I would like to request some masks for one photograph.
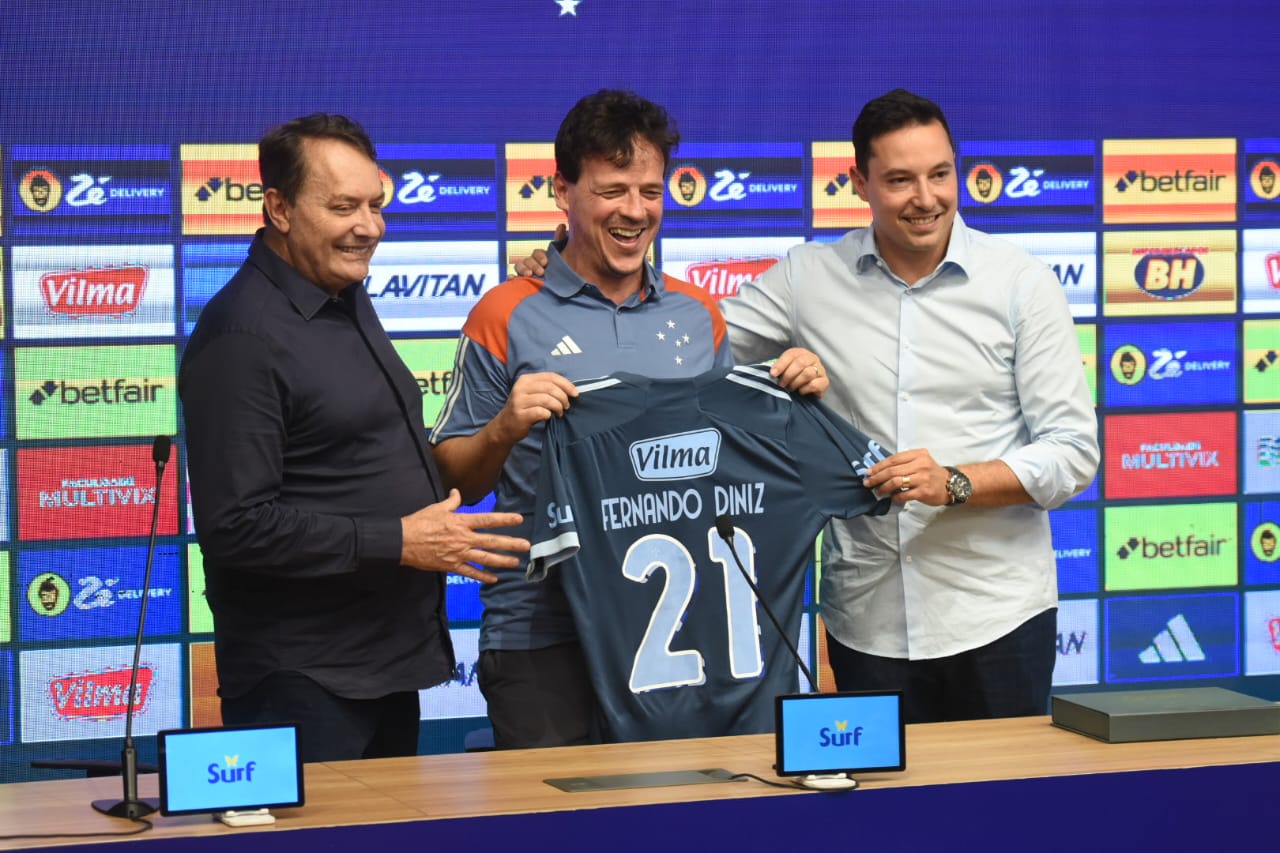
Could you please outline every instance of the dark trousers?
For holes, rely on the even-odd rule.
[[[286,671],[273,673],[244,695],[220,701],[225,725],[256,725],[281,722],[298,722],[301,757],[303,762],[316,762],[417,755],[419,719],[418,695],[416,691],[397,692],[375,699],[350,699],[335,695],[301,673]]]
[[[1038,614],[1008,634],[984,646],[952,656],[925,661],[881,657],[858,652],[839,643],[828,633],[828,657],[839,691],[878,690],[900,690],[903,694],[903,720],[910,723],[1041,715],[1047,714],[1056,654],[1056,608]]]
[[[482,650],[477,667],[480,688],[488,703],[488,715],[494,730],[494,744],[499,750],[586,744],[600,742],[596,722],[596,701],[580,646],[577,642],[530,650]]]

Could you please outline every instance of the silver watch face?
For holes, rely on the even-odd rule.
[[[972,490],[972,485],[968,477],[958,470],[951,469],[951,475],[947,482],[946,487],[949,494],[952,498],[952,503],[963,503],[971,496]]]

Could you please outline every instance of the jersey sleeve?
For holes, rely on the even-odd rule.
[[[523,300],[537,291],[541,284],[524,279],[513,279],[488,292],[472,310],[463,326],[456,353],[451,387],[431,435],[433,445],[453,436],[474,434],[495,417],[505,405],[514,382],[510,361],[510,325],[512,315]]]
[[[452,384],[430,438],[432,445],[450,437],[475,434],[502,411],[513,383],[508,376],[504,365],[487,350],[463,334],[459,339],[454,365]]]
[[[535,497],[531,545],[526,575],[529,581],[544,581],[550,567],[574,557],[579,549],[579,539],[574,504],[575,496],[568,465],[566,426],[563,417],[553,417],[547,423]]]
[[[863,486],[863,480],[871,466],[891,455],[891,451],[840,418],[830,408],[815,400],[797,397],[789,419],[787,443],[797,463],[798,473],[814,503],[824,515],[846,518],[867,514],[884,515],[892,505],[891,499],[877,499],[873,491]]]

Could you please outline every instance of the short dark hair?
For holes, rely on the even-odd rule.
[[[577,183],[587,157],[602,157],[620,167],[626,167],[633,160],[636,137],[650,143],[662,153],[664,176],[669,165],[671,153],[679,143],[680,137],[674,121],[664,108],[630,91],[602,89],[580,99],[563,119],[555,140],[554,148],[557,171],[570,183]]]
[[[288,121],[268,131],[259,142],[259,168],[264,191],[275,188],[290,204],[294,202],[305,178],[305,158],[303,154],[303,142],[308,139],[331,139],[347,143],[376,162],[376,150],[369,136],[359,123],[342,115],[315,113]]]
[[[902,88],[898,88],[868,102],[862,109],[853,125],[852,133],[856,165],[862,175],[866,177],[874,139],[904,127],[938,122],[947,134],[948,141],[954,152],[955,146],[948,123],[940,107],[934,102]]]

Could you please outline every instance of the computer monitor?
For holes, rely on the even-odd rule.
[[[303,773],[299,756],[297,727],[294,723],[255,727],[228,727],[185,729],[160,731],[157,736],[158,748],[161,814],[168,815],[211,813],[304,805]]]
[[[902,720],[900,691],[789,694],[776,697],[776,772],[781,776],[799,776],[879,771],[899,771],[905,769],[905,730]]]

